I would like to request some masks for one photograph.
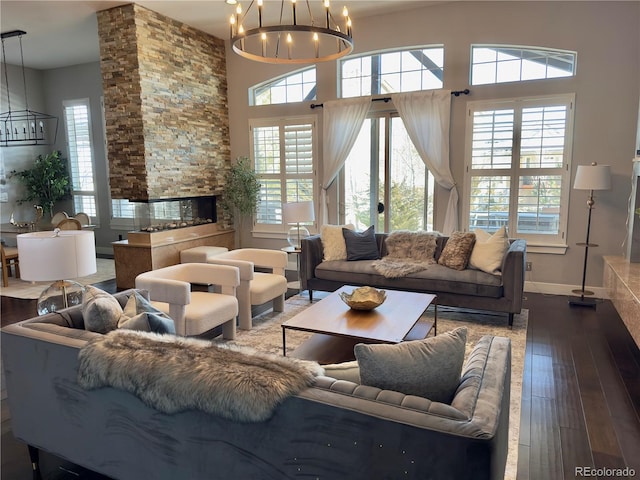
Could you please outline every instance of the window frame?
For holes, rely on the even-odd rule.
[[[571,186],[572,145],[574,133],[575,93],[543,96],[522,97],[494,100],[471,101],[467,103],[467,117],[465,133],[465,154],[464,183],[461,227],[462,231],[469,231],[469,219],[471,207],[471,184],[473,176],[509,176],[511,180],[509,200],[508,236],[527,239],[527,250],[532,253],[541,253],[564,254],[568,247],[566,242],[568,223],[568,208]],[[520,166],[520,136],[522,125],[521,111],[526,108],[555,106],[553,105],[567,105],[567,111],[564,133],[563,163],[561,167],[553,168],[524,168]],[[561,186],[558,231],[556,235],[518,233],[514,225],[517,220],[519,182],[520,176],[525,176],[524,172],[531,172],[531,176],[552,175],[561,175]],[[472,145],[474,128],[474,112],[497,110],[514,108],[513,138],[511,157],[511,164],[509,168],[472,168]]]
[[[280,136],[280,173],[264,174],[257,171],[258,181],[262,179],[279,179],[281,183],[282,200],[287,200],[286,180],[297,179],[307,179],[311,180],[313,191],[312,199],[317,207],[317,200],[318,184],[317,179],[318,149],[317,116],[313,115],[295,116],[277,118],[265,118],[249,119],[250,159],[255,170],[256,161],[254,139],[254,128],[261,128],[278,127]],[[312,174],[287,174],[285,165],[286,159],[284,144],[285,139],[282,133],[286,126],[310,124],[312,133]],[[290,226],[283,222],[275,224],[258,223],[255,214],[252,219],[252,233],[254,237],[269,238],[286,238]],[[317,232],[317,220],[306,226],[312,235]]]
[[[87,97],[83,98],[62,100],[62,105],[65,133],[65,143],[67,150],[69,166],[69,170],[71,179],[70,192],[72,196],[72,201],[75,213],[86,213],[91,216],[92,224],[99,228],[100,224],[99,206],[96,175],[95,151],[93,137],[90,98]],[[93,190],[80,190],[75,188],[74,183],[77,179],[74,176],[74,171],[80,169],[79,165],[75,164],[77,161],[77,156],[72,155],[70,141],[70,128],[67,109],[80,106],[86,107],[87,113],[87,122],[86,126],[89,145],[90,154],[91,174],[93,186]],[[76,205],[76,196],[80,196],[93,197],[95,212],[78,211]]]

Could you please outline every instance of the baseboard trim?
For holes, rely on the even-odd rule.
[[[582,287],[578,285],[555,284],[551,283],[541,282],[525,281],[524,290],[525,292],[532,293],[549,294],[558,295],[577,296],[571,291]],[[586,290],[594,291],[594,295],[588,298],[594,298],[609,299],[609,298],[606,288],[602,287],[585,286]]]

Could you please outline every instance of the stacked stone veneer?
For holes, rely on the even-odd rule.
[[[224,173],[230,166],[230,151],[225,48],[222,40],[135,4],[124,5],[97,13],[104,95],[107,147],[112,197],[137,201],[217,195],[222,191]]]

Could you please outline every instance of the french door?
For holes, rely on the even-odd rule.
[[[433,230],[433,201],[434,179],[417,153],[407,133],[401,118],[396,113],[384,113],[366,119],[355,144],[343,167],[344,223],[353,223],[359,231],[373,224],[377,232],[388,232],[396,230]]]

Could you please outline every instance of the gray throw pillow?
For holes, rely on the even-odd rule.
[[[84,321],[85,329],[91,331],[104,334],[116,329],[123,314],[123,310],[117,299],[110,294],[98,288],[89,285],[85,287],[85,292],[83,297],[82,312]]]
[[[380,258],[373,225],[362,232],[356,232],[346,228],[341,229],[345,240],[347,253],[347,261],[364,260],[376,260]]]
[[[467,333],[466,328],[462,327],[423,340],[409,341],[393,345],[381,344],[356,344],[354,352],[360,368],[361,384],[423,397],[435,401],[449,404],[452,400],[459,383],[464,358]]]
[[[135,290],[128,300],[123,310],[123,314],[118,323],[117,328],[127,329],[165,334],[175,334],[175,323],[168,315],[156,308],[143,296]]]

